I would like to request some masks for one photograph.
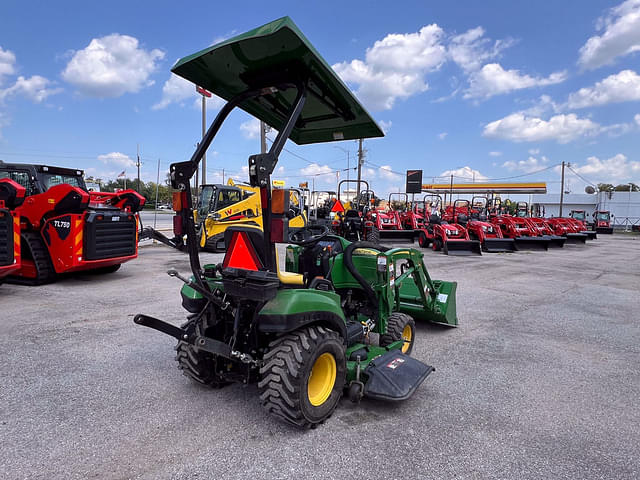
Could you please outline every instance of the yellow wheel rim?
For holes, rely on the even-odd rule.
[[[311,405],[316,406],[322,405],[329,397],[334,387],[337,374],[336,362],[334,356],[329,353],[322,353],[316,360],[312,368],[308,383],[308,397]]]
[[[406,325],[403,330],[402,335],[402,339],[404,342],[401,350],[405,354],[409,349],[411,345],[412,339],[412,330],[410,325]]]

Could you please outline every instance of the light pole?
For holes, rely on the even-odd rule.
[[[337,146],[333,146],[334,148],[339,149],[346,153],[347,155],[347,180],[349,180],[350,175],[350,151],[341,147]]]

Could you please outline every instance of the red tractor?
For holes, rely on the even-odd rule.
[[[25,197],[26,189],[17,183],[7,178],[0,178],[0,283],[2,282],[2,278],[20,269],[20,217],[15,213],[14,209],[23,203]]]
[[[611,225],[611,216],[609,211],[596,210],[593,214],[593,222],[591,225],[592,229],[598,233],[607,234],[613,234],[613,228]]]
[[[21,266],[7,279],[13,283],[36,285],[53,282],[59,274],[84,270],[92,270],[104,273],[117,271],[122,263],[137,257],[138,225],[137,212],[143,207],[145,199],[135,191],[128,190],[117,193],[91,193],[87,191],[81,170],[41,165],[0,163],[0,177],[7,177],[24,187],[26,191],[24,202],[10,211],[20,220]],[[7,247],[5,243],[0,243],[0,251]]]
[[[449,223],[444,217],[441,206],[443,201],[439,195],[426,195],[423,199],[423,210],[429,219],[425,227],[419,231],[418,236],[419,245],[422,247],[430,247],[435,251],[442,251],[448,255],[482,255],[480,242],[477,240],[471,240],[467,230],[464,226],[458,223]]]
[[[516,251],[515,240],[510,238],[504,238],[500,229],[488,221],[486,213],[487,207],[487,199],[484,197],[473,197],[472,202],[465,200],[455,200],[453,208],[455,215],[454,223],[458,223],[463,225],[467,228],[470,239],[479,241],[484,252],[491,253],[504,253]]]
[[[405,193],[390,193],[386,211],[378,209],[369,211],[368,214],[375,223],[379,230],[381,239],[396,240],[408,240],[413,242],[416,236],[416,230],[409,224],[405,225],[403,219],[409,210],[408,203],[408,195]],[[394,196],[398,196],[403,199],[399,201],[391,200]],[[399,207],[401,208],[394,208],[394,204]]]
[[[568,218],[560,217],[552,217],[545,220],[553,230],[554,234],[562,236],[566,238],[566,244],[585,244],[588,237],[587,234],[581,232],[581,228],[578,226]]]
[[[586,220],[586,212],[583,210],[572,210],[569,215],[570,221],[579,229],[580,233],[583,233],[587,235],[587,239],[592,240],[597,238],[597,232],[594,230],[589,230],[589,226]]]
[[[514,239],[518,250],[548,250],[549,246],[550,240],[546,238],[524,218],[505,214],[496,216],[491,219],[491,223],[500,229],[502,234],[506,238],[510,238]]]
[[[526,219],[529,225],[530,229],[549,241],[548,246],[551,248],[563,248],[566,241],[566,237],[555,235],[553,230],[544,218],[533,216],[533,210],[529,210],[527,202],[518,202],[517,204],[516,213],[517,217]]]

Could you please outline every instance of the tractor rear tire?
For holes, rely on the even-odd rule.
[[[46,284],[55,281],[56,275],[49,253],[44,242],[41,237],[37,232],[28,231],[21,234],[21,246],[22,258],[33,262],[36,272],[36,277],[32,278],[21,276],[10,276],[6,279],[11,283],[34,286]]]
[[[208,353],[196,350],[194,346],[184,341],[179,341],[175,348],[176,352],[175,360],[178,362],[178,368],[182,371],[183,375],[200,384],[214,388],[221,388],[230,383],[221,378],[215,371],[215,362],[212,355]]]
[[[443,243],[441,239],[437,237],[433,239],[433,251],[441,251],[443,247]]]
[[[258,384],[261,403],[268,412],[282,420],[302,428],[314,428],[331,416],[337,406],[343,391],[346,372],[346,361],[344,344],[337,332],[321,326],[309,326],[287,334],[270,343],[268,352],[264,356],[264,363],[260,370],[261,379]]]
[[[410,315],[398,312],[393,312],[389,317],[387,325],[387,329],[386,333],[382,334],[379,341],[380,346],[385,347],[396,341],[404,340],[405,342],[401,350],[405,355],[410,355],[415,341],[415,321]]]
[[[370,231],[371,232],[368,232],[366,237],[366,241],[378,244],[380,243],[380,233],[377,227],[373,226]]]

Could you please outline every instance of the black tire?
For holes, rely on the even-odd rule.
[[[218,234],[206,239],[205,246],[201,249],[207,252],[214,253],[218,253],[225,252],[226,248],[224,245],[224,233]]]
[[[415,341],[415,321],[410,315],[398,312],[393,312],[390,316],[388,320],[386,333],[380,335],[379,343],[383,348],[394,342],[405,339],[405,343],[401,351],[407,355],[410,355]]]
[[[420,232],[418,240],[419,246],[423,248],[427,248],[429,247],[431,242],[429,240],[424,232]]]
[[[262,405],[273,415],[284,421],[303,428],[313,428],[327,419],[333,412],[337,406],[343,391],[346,371],[345,349],[342,339],[335,331],[319,326],[309,326],[283,336],[273,341],[264,357],[264,363],[260,370],[261,378],[258,385]],[[322,390],[323,394],[315,396],[317,404],[312,403],[313,394],[311,392],[310,382],[312,370],[323,362],[330,363],[333,358],[334,375],[329,375]]]
[[[439,237],[435,237],[433,241],[433,250],[436,251],[441,251],[443,247],[443,243],[442,241]]]
[[[178,362],[178,368],[182,371],[183,375],[200,384],[214,388],[221,388],[229,383],[219,376],[215,370],[215,362],[212,355],[208,353],[196,350],[194,346],[183,341],[179,341],[175,348],[176,352],[175,360]]]
[[[7,282],[26,285],[41,285],[53,282],[56,278],[56,274],[51,261],[49,253],[40,235],[36,232],[23,232],[21,235],[21,258],[27,260],[33,261],[36,272],[36,278],[31,278],[20,276],[8,276]]]
[[[380,243],[380,233],[377,227],[374,225],[368,233],[367,232],[366,240],[373,243],[378,244]]]

